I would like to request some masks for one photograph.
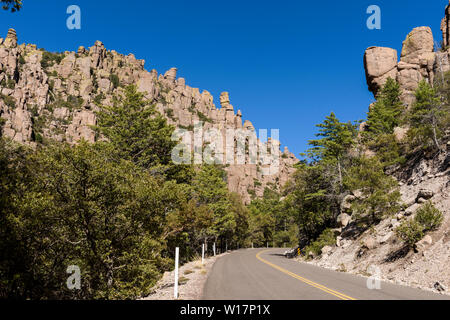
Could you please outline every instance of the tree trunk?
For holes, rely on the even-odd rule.
[[[435,119],[433,119],[433,123],[432,127],[433,131],[433,139],[436,146],[439,152],[441,151],[441,149],[438,142],[436,128]]]

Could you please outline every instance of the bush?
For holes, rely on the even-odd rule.
[[[41,66],[43,69],[47,69],[49,67],[54,65],[55,63],[60,64],[63,59],[64,59],[65,55],[63,54],[47,52],[48,51],[44,51],[42,55]]]
[[[7,82],[7,88],[11,89],[15,89],[16,82],[12,79],[9,79]]]
[[[443,214],[429,201],[420,208],[417,211],[415,219],[422,227],[424,232],[435,230],[442,224],[443,218]]]
[[[113,85],[113,86],[115,89],[119,87],[120,85],[120,81],[119,77],[115,74],[111,74],[109,78],[109,79]]]
[[[312,252],[316,255],[320,254],[323,247],[328,246],[332,246],[336,244],[336,239],[334,233],[331,229],[326,229],[316,240],[306,247],[304,248],[304,252],[308,253]]]
[[[407,246],[409,247],[413,247],[415,243],[419,241],[423,238],[424,234],[422,226],[414,219],[413,220],[409,220],[403,223],[402,224],[401,226],[396,229],[396,233],[399,238],[404,241]]]
[[[26,64],[26,61],[24,57],[22,56],[20,56],[19,59],[19,64],[22,65]]]
[[[0,94],[0,99],[2,99],[6,105],[7,106],[11,108],[15,109],[16,105],[15,103],[15,99],[9,96],[4,95]]]
[[[426,232],[431,231],[437,229],[441,225],[443,220],[443,216],[441,212],[429,201],[417,210],[416,216],[412,220],[404,222],[400,227],[396,229],[397,235],[410,247],[423,238]]]

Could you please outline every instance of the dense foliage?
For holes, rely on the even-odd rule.
[[[186,261],[201,253],[201,243],[215,241],[219,246],[243,244],[248,233],[248,213],[239,196],[228,192],[223,169],[215,166],[190,167],[173,165],[170,159],[173,143],[170,138],[174,128],[167,125],[165,121],[134,87],[126,88],[124,96],[118,97],[113,106],[103,107],[98,114],[98,142],[92,144],[82,141],[73,146],[66,144],[47,141],[33,149],[20,146],[7,139],[0,140],[0,226],[0,297],[31,299],[131,299],[146,295],[164,271],[172,269],[174,248],[181,247],[181,260]],[[81,290],[69,290],[66,285],[67,269],[72,264],[81,269]]]

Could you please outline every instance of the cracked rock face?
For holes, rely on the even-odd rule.
[[[414,92],[418,86],[419,82],[424,79],[432,83],[437,72],[446,71],[450,70],[447,59],[446,65],[439,69],[436,63],[436,54],[434,51],[434,44],[433,35],[429,27],[419,27],[412,30],[403,43],[400,60],[398,62],[397,51],[391,48],[377,47],[371,47],[366,50],[364,58],[367,82],[370,90],[376,96],[389,77],[395,80],[400,84],[403,93],[402,98],[403,102],[408,106],[414,102]]]
[[[97,123],[95,112],[99,109],[98,105],[107,105],[111,103],[114,96],[122,94],[126,85],[136,84],[140,92],[166,117],[169,124],[179,127],[190,127],[201,119],[204,123],[204,130],[215,128],[223,132],[228,129],[254,128],[250,121],[243,123],[241,111],[235,112],[227,92],[222,93],[220,97],[221,108],[216,108],[213,97],[208,91],[188,86],[184,78],[177,78],[177,68],[172,68],[163,74],[158,74],[156,70],[148,71],[144,69],[145,60],[138,60],[133,54],[123,55],[116,52],[107,50],[102,42],[98,41],[90,48],[80,47],[77,52],[49,53],[37,49],[36,45],[18,45],[17,33],[11,28],[5,39],[0,39],[0,115],[4,123],[1,134],[21,143],[32,145],[47,138],[76,144],[81,138],[94,143],[97,138],[91,127]],[[257,164],[232,165],[227,168],[229,189],[242,195],[245,202],[250,202],[252,195],[262,196],[266,186],[271,183],[278,187],[285,183],[294,171],[293,165],[299,161],[287,148],[284,153],[280,152],[279,169],[274,175],[262,175],[263,165]]]
[[[398,55],[396,50],[394,49],[382,47],[371,47],[366,50],[364,57],[364,64],[366,72],[367,81],[370,89],[376,95],[381,88],[389,77],[396,79],[398,71],[397,69]]]
[[[400,61],[397,60],[397,53],[395,49],[380,47],[371,47],[366,50],[364,57],[364,63],[369,90],[376,96],[389,77],[397,81],[400,85],[403,92],[402,100],[407,107],[411,105],[415,100],[414,92],[422,79],[434,84],[436,76],[441,75],[450,70],[450,3],[445,9],[445,13],[441,23],[441,29],[443,38],[442,43],[442,47],[440,51],[435,52],[435,48],[433,34],[430,28],[425,26],[414,28],[407,36],[403,43],[401,54]]]

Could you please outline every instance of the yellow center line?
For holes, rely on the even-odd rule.
[[[268,261],[260,257],[262,256],[259,255],[272,250],[266,250],[259,252],[256,256],[257,259],[264,263],[281,272],[299,280],[305,283],[323,291],[339,298],[343,300],[356,300],[356,299],[331,289],[302,277],[287,270]]]

